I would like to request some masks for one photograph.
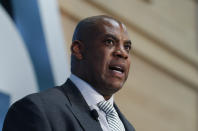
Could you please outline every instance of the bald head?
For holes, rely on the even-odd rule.
[[[108,23],[110,21],[115,23],[116,24],[122,24],[121,22],[112,17],[104,15],[100,15],[98,16],[94,16],[86,18],[80,21],[76,27],[73,35],[72,42],[76,40],[82,41],[84,42],[90,39],[92,35],[97,35],[97,33],[100,33],[100,25],[106,23]]]

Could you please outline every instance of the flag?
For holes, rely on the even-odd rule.
[[[65,82],[70,73],[69,70],[69,66],[67,58],[66,48],[63,36],[58,7],[56,1],[57,0],[1,0],[0,3],[0,68],[0,130],[2,127],[3,121],[6,113],[10,105],[17,100],[31,93],[32,93],[59,85]]]

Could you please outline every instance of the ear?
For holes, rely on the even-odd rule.
[[[73,56],[74,55],[78,60],[82,60],[83,59],[83,55],[82,55],[84,48],[84,44],[80,41],[77,40],[73,41],[73,42],[71,46],[71,51]]]

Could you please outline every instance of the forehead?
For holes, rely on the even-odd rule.
[[[128,40],[129,38],[127,30],[124,24],[119,22],[112,19],[105,18],[100,22],[98,23],[98,27],[100,34],[100,35],[109,34],[116,35],[116,36],[121,38],[119,39],[123,38],[121,39],[126,39]]]

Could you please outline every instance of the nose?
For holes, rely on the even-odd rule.
[[[127,59],[129,54],[122,48],[124,47],[119,47],[118,49],[117,47],[113,53],[114,56],[120,58]]]

